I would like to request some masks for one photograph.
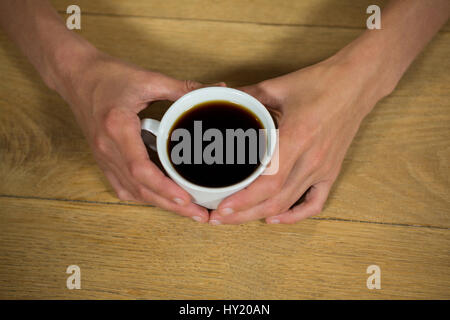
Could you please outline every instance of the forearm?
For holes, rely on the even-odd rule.
[[[450,0],[435,0],[431,1],[417,0],[394,0],[381,12],[381,30],[367,30],[358,38],[335,55],[344,61],[360,75],[360,80],[365,83],[368,92],[374,100],[378,100],[392,92],[404,73],[415,58],[449,18],[450,10]],[[371,111],[366,109],[366,113]]]
[[[60,91],[60,83],[67,80],[89,53],[95,51],[94,47],[81,37],[66,28],[65,24],[47,0],[2,0],[0,3],[0,25],[7,34],[18,46],[38,71],[46,84],[51,88]]]

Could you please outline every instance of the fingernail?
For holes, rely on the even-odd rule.
[[[224,216],[232,214],[235,211],[231,208],[225,208],[223,209],[222,209],[219,211],[221,215],[225,215]]]
[[[202,218],[198,216],[193,216],[192,219],[196,221],[197,222],[203,221],[202,220]]]
[[[272,219],[267,221],[269,222],[267,223],[272,224],[279,224],[280,222],[280,220],[278,219]]]
[[[213,225],[219,225],[222,223],[218,220],[210,220],[209,223]]]
[[[174,198],[173,200],[176,204],[180,205],[184,205],[185,203],[185,201],[179,198]]]

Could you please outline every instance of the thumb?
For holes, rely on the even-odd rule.
[[[281,111],[282,107],[280,99],[273,95],[268,82],[266,82],[263,86],[263,82],[261,82],[256,84],[237,88],[237,89],[247,93],[255,98],[263,104],[269,112],[274,120],[277,127],[280,122],[282,115]]]
[[[156,92],[153,92],[153,100],[167,100],[174,101],[182,96],[187,93],[194,90],[206,87],[217,86],[226,86],[226,84],[222,82],[213,84],[205,84],[192,80],[180,80],[173,78],[160,74],[157,79],[154,79],[157,88]]]
[[[264,90],[260,83],[257,83],[257,84],[239,87],[237,89],[247,93],[248,94],[252,96],[258,100],[264,105],[267,107],[268,106],[272,106],[273,102],[266,90]]]

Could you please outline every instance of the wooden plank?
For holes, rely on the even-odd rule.
[[[123,205],[105,205],[58,201],[0,198],[0,298],[80,298],[217,299],[259,299],[348,298],[361,299],[450,298],[450,231],[439,229],[311,219],[299,225],[271,225],[255,222],[242,226],[226,226],[214,227],[203,225],[158,209]],[[65,268],[74,264],[81,268],[81,290],[67,290]],[[366,288],[367,266],[376,264],[381,268],[381,290],[370,290]]]
[[[442,33],[437,36],[408,72],[395,92],[388,98],[383,100],[365,121],[348,154],[340,177],[328,201],[323,217],[393,223],[450,227],[450,174],[448,162],[450,155],[450,117],[449,108],[450,77],[448,73],[450,50],[450,34]],[[104,17],[85,17],[82,34],[103,50],[149,69],[156,69],[179,78],[191,78],[206,82],[226,80],[229,85],[250,83],[287,72],[316,62],[330,55],[356,36],[359,30],[335,30],[320,28],[249,25],[198,21],[173,21],[157,19]],[[67,106],[58,96],[47,89],[26,61],[1,34],[0,39],[0,72],[5,80],[0,86],[0,173],[0,194],[113,202],[117,201],[93,160],[86,144]],[[162,103],[143,113],[160,117],[168,103]]]
[[[376,1],[366,0],[342,0],[338,1],[320,0],[295,1],[291,0],[259,0],[247,1],[231,0],[225,1],[193,0],[188,3],[178,0],[152,1],[144,0],[122,1],[98,1],[80,0],[76,1],[66,0],[51,0],[55,7],[61,12],[66,12],[66,8],[70,5],[75,4],[79,5],[83,13],[92,14],[117,15],[156,17],[178,19],[197,19],[219,21],[243,22],[265,24],[305,25],[354,28],[366,29],[366,21],[369,16],[366,12],[368,5],[377,4],[382,8],[387,4],[387,0]],[[450,30],[450,24],[446,24],[444,30]]]

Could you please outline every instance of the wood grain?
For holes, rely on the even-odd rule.
[[[299,299],[303,298],[358,299],[450,299],[450,99],[450,36],[448,23],[411,67],[393,94],[379,103],[362,125],[346,157],[341,174],[330,195],[323,213],[296,225],[267,225],[258,221],[244,225],[213,227],[197,223],[151,206],[122,202],[115,197],[94,161],[87,145],[66,103],[55,93],[46,88],[35,71],[0,31],[0,299],[24,298],[121,299],[137,298],[162,299]],[[193,0],[188,3],[174,0],[160,1],[81,1],[74,2],[83,8],[81,35],[106,52],[146,68],[160,71],[181,79],[189,78],[205,82],[226,81],[229,86],[248,84],[286,73],[317,62],[331,55],[357,36],[364,28],[368,1],[294,1],[288,0],[230,1]],[[66,290],[66,267],[73,264],[80,265],[82,272],[82,290]],[[366,268],[373,264],[380,265],[382,272],[382,290],[368,290]],[[161,117],[169,103],[161,102],[144,111],[141,116]],[[61,14],[72,1],[52,0]]]
[[[449,60],[444,57],[450,56],[450,34],[443,33],[437,36],[410,69],[393,94],[381,102],[363,124],[348,154],[340,177],[333,190],[322,216],[342,219],[450,227],[450,174],[448,162],[450,155],[450,118],[448,92],[450,92]],[[308,65],[327,57],[358,35],[359,30],[343,30],[335,31],[325,28],[246,25],[198,21],[170,21],[162,19],[103,17],[85,17],[82,35],[107,52],[150,69],[155,69],[179,78],[191,78],[206,82],[226,80],[230,86],[258,81]],[[50,92],[25,60],[5,38],[0,36],[0,72],[5,80],[0,86],[0,175],[3,181],[0,185],[0,194],[113,202],[117,201],[93,160],[89,150],[66,104],[54,93]],[[168,103],[161,103],[143,113],[147,116],[161,117]]]
[[[301,224],[272,226],[257,222],[241,226],[226,226],[212,227],[200,224],[155,208],[121,205],[108,205],[26,199],[2,198],[0,203],[0,298],[114,298],[121,299],[136,298],[159,299],[259,299],[348,298],[361,299],[450,298],[450,231],[419,227],[409,227],[311,219]],[[73,263],[81,268],[81,290],[66,289],[66,268]],[[381,290],[369,290],[366,286],[366,267],[374,264],[381,268]]]
[[[175,19],[188,19],[235,22],[266,24],[323,26],[343,28],[357,28],[362,29],[366,28],[366,21],[369,16],[366,12],[367,6],[375,4],[383,8],[389,2],[386,0],[377,1],[365,0],[319,0],[307,1],[277,0],[275,4],[274,0],[254,0],[250,1],[230,0],[225,1],[217,0],[192,0],[188,2],[178,0],[152,1],[145,0],[123,1],[114,1],[98,0],[94,1],[84,0],[73,1],[69,0],[53,0],[51,1],[58,10],[65,13],[68,6],[74,4],[79,5],[83,13],[90,14],[153,17]],[[450,24],[446,24],[443,30],[450,31]]]

